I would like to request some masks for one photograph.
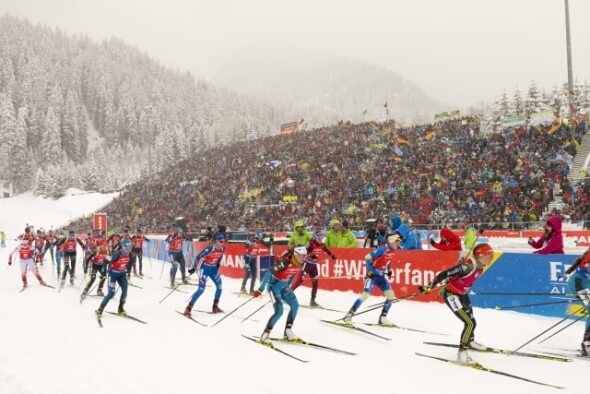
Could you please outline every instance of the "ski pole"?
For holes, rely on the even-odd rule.
[[[165,264],[169,261],[168,260],[164,260],[162,263],[162,266],[160,274],[160,278],[162,278],[162,276]]]
[[[158,302],[161,303],[167,298],[175,291],[177,290],[180,285],[179,283],[178,285],[174,286],[170,292],[162,299]]]
[[[519,308],[531,307],[547,305],[551,305],[562,304],[571,303],[577,301],[572,299],[573,300],[565,300],[546,302],[527,304],[519,305],[497,306],[494,308],[497,310],[518,309]]]
[[[267,302],[262,305],[249,315],[240,321],[240,323],[242,323],[249,319],[251,317],[266,306],[267,305],[272,302],[272,300],[268,300]]]
[[[518,351],[527,345],[543,335],[560,324],[566,321],[567,319],[584,310],[584,307],[580,307],[580,308],[573,312],[567,315],[561,320],[554,324],[550,327],[534,337],[523,344],[511,352],[508,352],[507,355],[510,355]]]
[[[414,293],[413,293],[397,298],[380,303],[368,309],[353,314],[353,316],[361,315],[362,314],[381,308],[387,304],[392,304],[407,299],[424,294],[423,292],[419,291]],[[342,318],[335,320],[337,321],[342,320],[345,318],[343,317]]]
[[[576,294],[566,293],[554,293],[532,292],[478,292],[470,291],[468,295],[480,295],[503,296],[510,296],[514,295],[523,296],[567,296],[574,297]]]
[[[566,329],[580,320],[588,316],[588,313],[587,313],[582,314],[582,315],[566,325],[566,326],[562,328],[546,338],[539,342],[538,343],[540,344],[546,341],[560,332],[564,331]]]
[[[211,325],[210,327],[214,327],[215,326],[225,319],[231,315],[239,309],[245,305],[249,302],[256,298],[257,297],[250,297],[250,298],[241,304],[233,310],[232,311],[228,313],[219,320]]]

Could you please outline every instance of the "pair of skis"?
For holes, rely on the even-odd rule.
[[[454,359],[450,359],[416,352],[415,354],[419,356],[453,364],[491,373],[535,384],[558,389],[564,389],[564,387],[546,383],[521,376],[498,370],[485,366],[478,362],[472,363],[464,363]],[[509,355],[513,355],[562,362],[571,362],[572,360],[568,358],[523,352],[515,352],[505,349],[493,348],[489,347],[485,350],[469,349],[475,351]],[[426,344],[436,346],[441,346],[445,347],[458,348],[459,346],[455,344],[432,342],[423,342]]]
[[[308,363],[310,360],[305,360],[291,354],[275,346],[275,344],[271,341],[275,341],[288,344],[295,345],[304,346],[314,348],[320,350],[324,350],[347,355],[356,355],[356,353],[351,352],[344,350],[331,347],[307,341],[301,339],[291,340],[283,338],[271,338],[267,341],[263,341],[258,338],[253,336],[249,336],[242,334],[242,337],[275,351],[288,357],[296,360],[303,363]]]
[[[106,312],[108,313],[115,316],[126,319],[132,320],[139,323],[143,324],[147,324],[147,321],[142,320],[136,317],[126,314],[121,314],[114,312]],[[98,323],[101,328],[103,327],[102,319],[102,315],[97,313],[95,313],[96,317]]]
[[[42,287],[46,287],[50,288],[55,289],[55,287],[51,285],[47,284],[41,284]],[[23,286],[19,291],[19,293],[21,293],[25,291],[28,287],[29,286]]]

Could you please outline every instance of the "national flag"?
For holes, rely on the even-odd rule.
[[[409,139],[406,137],[402,135],[398,135],[397,138],[397,143],[400,144],[409,144]]]
[[[395,187],[391,187],[386,189],[385,188],[384,193],[391,194],[395,192],[396,192],[396,188]]]
[[[289,122],[291,123],[281,124],[280,127],[280,133],[283,134],[292,133],[297,131],[298,127],[298,122]]]
[[[424,139],[429,140],[433,138],[436,134],[436,130],[427,130],[424,135]]]
[[[368,110],[366,109],[362,111],[362,114],[363,116],[367,114],[368,112]]]
[[[403,160],[401,156],[394,156],[394,160],[397,162],[401,162]]]
[[[304,119],[303,117],[298,123],[298,125],[299,125],[303,124],[305,120]]]

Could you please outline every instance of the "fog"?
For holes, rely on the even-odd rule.
[[[310,50],[328,55],[348,57],[395,71],[414,83],[435,99],[458,106],[466,106],[495,99],[506,89],[510,93],[517,87],[524,91],[534,79],[540,88],[551,89],[555,84],[567,81],[564,0],[371,0],[343,2],[331,0],[313,1],[250,0],[246,1],[148,0],[100,0],[2,0],[0,13],[26,18],[33,22],[59,28],[69,34],[83,34],[97,40],[115,36],[139,48],[166,65],[193,72],[196,77],[227,85],[236,84],[228,77],[232,67],[241,67],[235,56],[248,56],[249,49],[258,56],[266,51]],[[569,0],[572,29],[574,76],[578,81],[590,80],[590,53],[587,41],[590,36],[590,0]]]

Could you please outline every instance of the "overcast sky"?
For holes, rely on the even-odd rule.
[[[212,80],[216,68],[233,50],[254,47],[313,49],[340,56],[344,55],[382,66],[399,73],[419,86],[436,99],[462,106],[495,99],[505,89],[511,94],[515,87],[525,90],[533,78],[543,88],[551,89],[555,83],[567,81],[564,0],[289,0],[0,0],[0,11],[59,28],[69,33],[81,33],[98,40],[113,35],[143,50],[166,65],[194,71],[197,77]],[[579,81],[590,80],[590,0],[569,0],[572,29],[574,75]]]

